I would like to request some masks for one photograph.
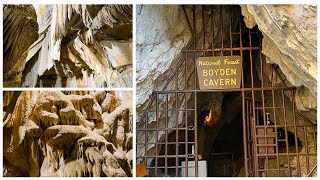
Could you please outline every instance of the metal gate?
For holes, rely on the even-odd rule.
[[[198,93],[203,92],[240,92],[242,97],[242,113],[244,156],[244,166],[245,176],[310,176],[316,168],[317,139],[316,134],[316,124],[312,124],[307,118],[297,111],[294,103],[295,93],[295,87],[287,87],[286,81],[277,66],[266,64],[264,57],[261,52],[261,35],[257,28],[250,30],[245,27],[239,6],[181,6],[188,26],[192,33],[193,43],[187,48],[182,51],[183,56],[162,90],[153,92],[152,97],[137,127],[137,163],[143,163],[146,167],[149,176],[199,176],[199,172],[205,169],[205,161],[198,161]],[[236,89],[199,90],[197,75],[196,63],[197,57],[214,56],[231,56],[238,55],[242,57],[243,63],[241,82],[241,89]],[[202,19],[200,23],[195,19]]]

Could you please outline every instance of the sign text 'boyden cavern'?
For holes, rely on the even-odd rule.
[[[199,57],[197,60],[197,70],[199,82],[199,86],[201,90],[204,89],[229,89],[240,88],[241,81],[242,65],[242,60],[240,56],[216,56],[212,57]]]

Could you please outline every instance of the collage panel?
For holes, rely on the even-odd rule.
[[[128,88],[132,87],[132,77],[133,73],[132,66],[132,5],[120,4],[103,5],[99,4],[95,5],[87,4],[49,4],[17,5],[3,4],[3,86],[8,88],[13,87],[67,87],[74,88],[78,87],[105,88]]]
[[[56,177],[132,177],[133,152],[133,104],[131,91],[55,91],[3,91],[3,98],[3,177]]]
[[[136,114],[136,176],[141,177],[317,177],[317,171],[317,52],[317,4],[240,4],[212,4],[181,5],[177,4],[138,4],[136,8]]]

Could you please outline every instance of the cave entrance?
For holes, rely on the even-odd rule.
[[[278,66],[266,63],[265,56],[261,53],[262,35],[258,28],[249,29],[245,27],[239,6],[215,6],[209,5],[201,6],[190,5],[181,7],[193,38],[193,43],[182,51],[182,58],[175,67],[162,90],[155,90],[145,111],[136,127],[137,137],[137,163],[146,168],[146,176],[176,176],[195,177],[218,176],[245,176],[249,177],[286,176],[309,176],[316,168],[317,145],[316,134],[316,124],[312,124],[306,117],[296,110],[295,100],[295,87],[290,86]],[[200,90],[198,81],[196,62],[199,57],[228,56],[237,56],[242,56],[242,71],[240,88],[228,89],[218,89]],[[232,137],[237,138],[236,143],[232,143]],[[226,144],[222,142],[231,138]],[[234,131],[227,136],[233,127]],[[232,146],[237,148],[226,147],[225,146]]]
[[[198,107],[200,107],[198,118],[198,128],[199,126],[198,135],[199,137],[198,146],[199,161],[205,162],[207,166],[207,177],[231,177],[236,176],[244,165],[243,156],[244,158],[243,140],[243,136],[242,113],[241,108],[236,108],[232,114],[230,114],[230,99],[238,99],[237,104],[241,104],[241,98],[234,98],[237,97],[241,97],[241,93],[237,92],[231,92],[216,94],[218,93],[209,93],[199,93],[199,102]],[[214,105],[210,105],[211,108],[205,108],[201,102],[205,102],[205,104],[211,104],[206,102],[205,98],[211,97],[217,100],[219,102]],[[208,119],[209,115],[211,118],[209,123]],[[221,111],[221,116],[218,112]],[[219,120],[216,118],[220,117]],[[218,96],[223,96],[224,98]]]

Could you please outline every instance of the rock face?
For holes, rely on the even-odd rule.
[[[4,85],[5,87],[12,86],[20,86],[20,84],[25,63],[25,59],[27,55],[27,50],[32,43],[38,38],[38,28],[36,12],[31,5],[23,5],[19,6],[11,5],[4,5],[3,8],[3,61],[3,73]]]
[[[289,83],[298,87],[296,99],[297,108],[303,111],[311,111],[316,110],[317,105],[316,101],[317,93],[317,15],[317,9],[316,5],[241,5],[245,23],[248,28],[253,28],[256,24],[263,34],[263,42],[262,47],[263,53],[266,57],[267,62],[279,65],[280,69],[284,74]]]
[[[4,34],[6,40],[4,43],[8,55],[4,57],[4,65],[5,69],[15,66],[17,70],[13,69],[8,72],[4,71],[4,83],[5,87],[15,87],[19,86],[26,87],[132,87],[132,5],[44,5],[36,6],[37,15],[32,6],[11,5],[13,6],[4,6],[4,23],[6,31],[17,29],[16,31]],[[26,17],[28,21],[24,21],[25,15],[19,11],[23,8],[30,8],[23,12],[31,14]],[[11,42],[22,44],[18,46],[11,46]],[[23,18],[12,18],[12,16],[23,16]],[[24,22],[25,24],[22,33],[21,31]],[[12,61],[12,59],[18,59],[19,56],[19,60]]]
[[[96,176],[94,177],[103,176],[132,176],[132,94],[128,92],[110,92],[98,91],[94,92],[78,91],[50,91],[42,92],[30,91],[20,92],[17,91],[13,92],[5,92],[3,101],[4,103],[4,140],[3,156],[4,162],[4,176]]]
[[[137,65],[136,69],[137,75],[136,81],[137,85],[137,112],[141,114],[151,94],[154,89],[161,89],[170,75],[170,69],[176,66],[178,60],[181,56],[181,51],[189,42],[191,38],[191,34],[189,30],[186,22],[183,18],[183,12],[181,7],[173,5],[137,5],[136,14],[137,12],[136,28],[137,26],[136,49],[137,55],[136,59]]]

